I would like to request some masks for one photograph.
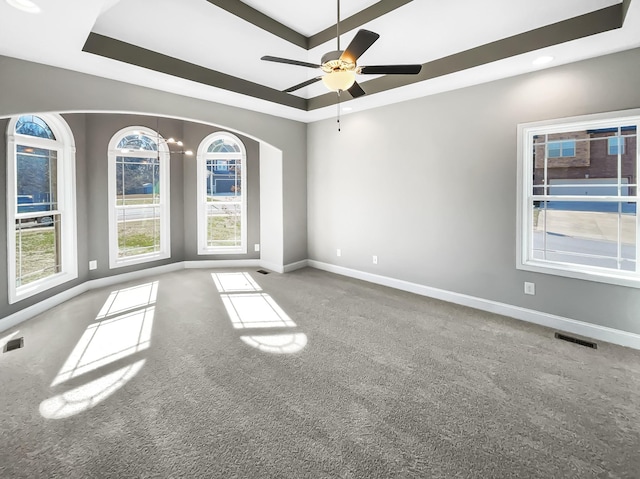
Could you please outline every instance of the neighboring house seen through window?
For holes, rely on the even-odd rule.
[[[566,140],[564,141],[550,141],[547,145],[549,158],[568,157],[573,157],[576,153],[576,142],[572,140]]]
[[[638,191],[637,175],[639,164],[637,145],[637,134],[640,116],[610,117],[600,115],[571,120],[520,125],[519,130],[521,144],[519,164],[520,172],[519,244],[518,267],[527,270],[640,287],[640,271],[638,260],[640,248],[640,229],[637,217]],[[550,155],[557,144],[564,144],[569,139],[574,144],[572,157]]]
[[[608,155],[618,155],[618,153],[623,154],[625,153],[625,138],[616,136],[608,138]]]
[[[11,119],[8,128],[7,174],[8,262],[9,303],[13,303],[73,279],[77,278],[75,182],[75,149],[73,136],[68,125],[60,115],[25,115]]]

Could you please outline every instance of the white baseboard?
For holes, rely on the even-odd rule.
[[[284,273],[284,266],[276,263],[272,263],[262,260],[260,262],[260,267],[277,273]]]
[[[293,271],[304,268],[308,266],[308,260],[303,260],[297,262],[291,263],[284,266],[284,271],[285,273]]]
[[[245,260],[219,260],[187,261],[184,262],[184,269],[195,269],[218,268],[244,268],[261,267],[262,265],[260,259],[247,259]]]
[[[15,313],[5,317],[0,320],[0,333],[16,326],[64,302],[89,290],[89,282],[86,282],[62,292],[56,295],[43,300],[29,307],[23,309]]]
[[[307,260],[308,266],[318,269],[405,291],[506,316],[558,330],[598,340],[633,348],[640,349],[640,335],[633,333],[598,325],[498,302],[453,292],[374,274],[351,269],[313,260]]]
[[[136,271],[109,276],[88,281],[83,284],[87,286],[87,291],[113,285],[144,278],[154,275],[162,274],[177,271],[185,268],[183,263],[179,262]]]

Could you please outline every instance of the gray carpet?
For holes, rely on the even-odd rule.
[[[93,362],[94,370],[77,369],[70,377],[62,376],[71,351],[87,352],[82,339],[101,319],[95,319],[112,291],[149,282],[142,280],[86,293],[20,326],[16,337],[25,336],[25,348],[0,355],[0,478],[24,477],[119,478],[137,477],[358,478],[393,477],[456,478],[640,478],[640,352],[602,343],[596,351],[555,339],[548,329],[307,268],[286,275],[250,273],[253,278],[296,324],[255,324],[236,330],[210,275],[215,271],[187,270],[154,277],[159,281],[149,347]],[[298,352],[279,354],[259,349],[260,337],[291,333],[294,343],[281,345],[286,352],[306,345]],[[248,311],[236,308],[244,325]]]

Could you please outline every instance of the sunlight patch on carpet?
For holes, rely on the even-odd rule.
[[[268,294],[262,293],[254,293],[250,294],[222,294],[221,298],[233,325],[235,329],[248,328],[294,327],[297,326]]]
[[[291,354],[301,350],[307,345],[307,336],[303,333],[294,333],[292,334],[255,335],[251,336],[241,336],[241,340],[246,344],[265,352],[277,354]]]
[[[128,288],[112,291],[93,322],[88,325],[69,356],[51,384],[54,387],[72,379],[100,369],[117,361],[150,348],[152,330],[159,282],[155,281]],[[114,372],[107,373],[96,379],[92,379],[80,386],[45,400],[40,404],[40,412],[43,417],[53,419],[65,418],[93,407],[115,392],[139,372],[146,360],[143,359],[121,368]]]
[[[263,293],[262,289],[248,272],[231,272],[229,273],[213,273],[211,276],[227,312],[234,329],[296,328],[296,324],[268,293]],[[300,351],[306,346],[308,339],[305,333],[298,332],[286,332],[288,333],[245,335],[240,337],[242,342],[263,352],[275,354],[292,354]]]
[[[121,315],[89,325],[75,347],[51,385],[52,387],[71,379],[148,348],[150,344],[152,325],[155,309],[154,305],[146,308]]]
[[[218,292],[223,293],[246,292],[258,292],[262,290],[249,274],[245,272],[235,272],[231,273],[213,273],[212,276]]]
[[[111,292],[104,304],[101,310],[96,317],[96,319],[101,319],[105,318],[150,305],[156,303],[158,288],[158,281],[157,281]]]
[[[110,396],[123,386],[141,370],[145,362],[144,359],[116,371],[105,375],[97,379],[78,387],[43,401],[40,405],[39,409],[40,413],[44,418],[51,419],[63,419],[87,410],[95,406]]]

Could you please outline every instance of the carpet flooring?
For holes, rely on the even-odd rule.
[[[175,478],[192,477],[235,478],[640,478],[640,352],[600,342],[596,350],[554,339],[553,330],[308,268],[283,275],[225,270],[184,270],[85,293],[1,335],[0,341],[24,336],[24,348],[0,354],[0,478]]]

